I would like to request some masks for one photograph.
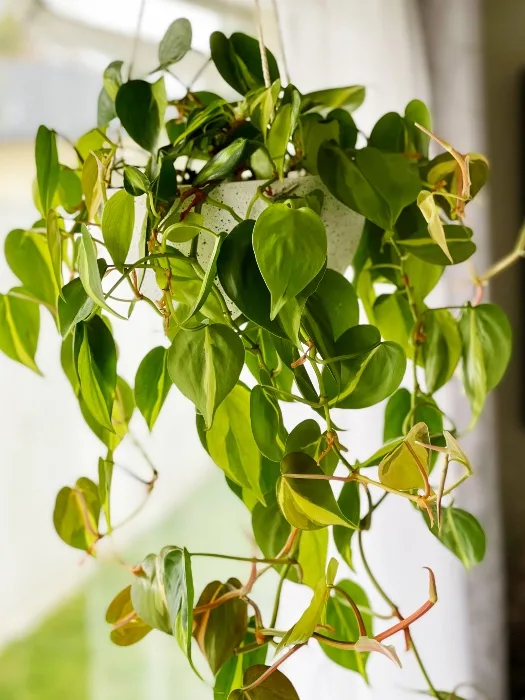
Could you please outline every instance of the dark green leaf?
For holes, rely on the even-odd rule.
[[[432,122],[430,113],[426,105],[421,101],[416,99],[408,103],[405,110],[405,120],[408,138],[408,152],[418,154],[428,159],[430,137],[419,129],[416,124],[420,124],[430,131],[432,130]]]
[[[460,359],[462,350],[462,344],[457,321],[448,310],[432,310],[425,314],[422,330],[424,334],[424,341],[422,345],[423,360],[425,368],[425,376],[428,393],[433,394],[450,380]]]
[[[298,295],[312,281],[322,268],[326,259],[326,232],[320,217],[309,208],[292,209],[284,204],[274,204],[266,209],[260,216],[255,225],[253,232],[253,246],[257,262],[272,298],[271,319],[273,320],[286,303]]]
[[[356,294],[352,285],[344,276],[334,270],[327,269],[316,291],[307,301],[307,309],[330,335],[335,342],[346,331],[357,324],[359,319],[359,308]]]
[[[192,38],[192,30],[191,23],[186,18],[178,18],[169,27],[159,45],[158,51],[158,55],[160,66],[164,67],[179,62],[191,48]]]
[[[405,292],[397,291],[392,294],[378,296],[373,307],[375,322],[381,333],[383,339],[395,342],[402,347],[406,355],[411,358],[413,354],[412,336],[413,332],[414,320]]]
[[[123,178],[124,186],[127,193],[135,197],[140,196],[148,192],[150,188],[150,184],[147,176],[139,169],[133,166],[126,166],[124,169]]]
[[[368,147],[357,151],[354,160],[347,155],[342,148],[333,142],[322,144],[319,153],[318,168],[322,180],[332,194],[351,209],[361,214],[383,229],[392,229],[403,208],[416,200],[421,187],[417,167],[399,154],[382,152],[374,148]]]
[[[324,633],[327,637],[351,641],[359,639],[360,633],[354,612],[345,597],[335,589],[328,599],[326,615],[326,622],[334,631],[329,630]],[[354,651],[347,651],[321,644],[321,648],[330,659],[342,667],[359,673],[367,680],[367,674],[365,668],[368,656],[369,655]],[[345,592],[361,610],[362,618],[371,637],[372,635],[372,617],[370,613],[370,603],[364,590],[355,582],[348,580],[338,581],[337,586]]]
[[[116,347],[111,332],[100,316],[95,316],[88,322],[83,322],[76,325],[74,347],[77,371],[82,397],[89,411],[95,420],[104,428],[110,432],[114,431],[111,418],[117,378],[116,369]]]
[[[225,662],[232,656],[234,651],[244,640],[248,625],[247,602],[238,598],[227,601],[223,604],[209,611],[196,616],[196,626],[193,633],[215,676]],[[237,589],[242,586],[237,579],[229,579],[226,584],[216,581],[212,582],[206,586],[197,603],[197,607],[207,605],[233,589]]]
[[[117,115],[130,137],[139,145],[150,153],[155,149],[160,129],[160,117],[159,106],[150,83],[142,80],[131,80],[121,86],[118,92],[115,103]]]
[[[263,503],[264,499],[260,484],[261,470],[261,455],[253,436],[250,421],[250,391],[241,384],[237,384],[228,394],[219,406],[216,412],[211,426],[206,433],[207,448],[211,457],[230,479],[240,486],[250,490]],[[219,373],[224,373],[229,366],[226,362],[218,368]],[[181,371],[185,371],[184,363]]]
[[[0,350],[13,360],[20,362],[36,372],[40,373],[35,361],[35,357],[38,341],[40,325],[40,313],[38,305],[32,301],[18,298],[15,289],[6,295],[0,294]]]
[[[233,690],[229,696],[228,700],[299,700],[299,697],[292,684],[282,672],[277,669],[267,678],[261,683],[249,691],[245,691],[241,689]],[[254,665],[246,670],[243,681],[244,686],[247,687],[255,682],[267,671],[269,667],[264,665]]]
[[[472,229],[459,225],[447,225],[443,226],[447,246],[452,262],[429,234],[427,227],[415,230],[410,236],[401,239],[397,242],[403,250],[429,263],[442,266],[461,263],[471,257],[476,250],[476,246],[472,241]]]
[[[35,156],[37,175],[37,180],[39,197],[42,215],[46,217],[49,210],[52,206],[53,199],[58,186],[59,178],[59,169],[58,154],[56,144],[56,133],[44,126],[40,126],[37,133],[35,144]]]
[[[339,137],[338,141],[344,149],[348,149],[355,148],[356,143],[359,132],[354,120],[350,114],[346,109],[338,108],[328,113],[327,118],[329,120],[336,120],[339,125]]]
[[[368,146],[373,147],[385,152],[396,153],[404,153],[405,149],[405,123],[402,117],[396,112],[389,112],[382,116],[373,128],[368,141]]]
[[[332,109],[341,107],[345,107],[349,111],[353,111],[359,107],[363,102],[365,97],[365,88],[362,86],[347,86],[349,87],[334,88],[321,90],[309,93],[302,97],[301,111],[305,111],[316,108],[328,108]]]
[[[313,113],[304,115],[300,119],[300,131],[304,155],[302,163],[310,173],[318,175],[317,160],[320,146],[325,141],[333,140],[339,143],[340,127],[337,120],[324,119],[318,114]]]
[[[190,555],[186,548],[171,547],[162,549],[161,556],[163,560],[163,577],[166,605],[171,625],[171,632],[193,667],[191,656],[191,643],[193,624],[194,589]]]
[[[238,92],[244,95],[249,91],[265,85],[262,71],[259,44],[257,40],[242,33],[234,33],[229,40],[222,32],[216,31],[210,37],[210,43],[211,57],[218,71],[225,81]],[[277,64],[271,52],[266,49],[270,72],[270,79],[273,83],[279,76]]]
[[[269,371],[277,387],[287,392],[291,392],[294,376],[292,370],[283,363],[275,348],[273,341],[273,336],[266,330],[250,322],[244,330],[244,337],[248,336],[252,342],[247,347],[245,361],[250,371],[259,383],[267,383],[265,379]],[[260,366],[259,354],[256,354],[250,350],[251,344],[256,346],[261,355],[264,367]]]
[[[230,176],[240,163],[246,159],[249,142],[244,138],[238,138],[231,143],[210,159],[199,172],[193,183],[195,187],[206,183],[225,179]]]
[[[332,475],[338,463],[338,457],[334,450],[326,451],[328,447],[327,437],[326,433],[322,434],[318,423],[312,419],[307,419],[298,424],[290,433],[286,442],[286,454],[293,452],[303,452],[314,458],[325,474]],[[319,464],[319,459],[324,453],[324,457]]]
[[[135,380],[135,398],[137,407],[146,421],[150,430],[152,430],[172,384],[167,367],[167,349],[163,347],[156,347],[149,352],[140,363]]]
[[[236,384],[244,363],[244,347],[238,335],[230,328],[221,324],[213,324],[199,330],[193,331],[182,330],[176,335],[168,352],[168,371],[173,382],[186,397],[192,400],[204,417],[208,430],[211,426],[216,409],[233,389]]]
[[[256,443],[263,455],[275,462],[279,462],[284,455],[287,435],[278,401],[258,384],[251,392],[250,405],[250,416],[252,432]]]
[[[312,530],[331,525],[353,526],[340,511],[328,481],[322,479],[294,478],[286,475],[291,474],[298,474],[306,476],[325,476],[323,471],[309,455],[299,452],[286,454],[281,463],[281,472],[283,476],[279,480],[277,487],[277,494],[279,505],[285,517],[292,526],[304,530]]]
[[[384,443],[404,435],[403,424],[411,408],[411,393],[405,388],[400,388],[389,398],[385,410],[383,437]]]
[[[91,553],[95,544],[99,540],[98,523],[100,512],[100,504],[97,485],[89,479],[82,476],[76,483],[74,488],[64,487],[58,492],[53,515],[53,520],[56,531],[63,541],[71,546]]]

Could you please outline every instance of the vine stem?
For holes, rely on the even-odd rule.
[[[303,644],[298,644],[290,649],[277,661],[269,668],[255,681],[251,684],[242,688],[245,692],[251,690],[252,690],[258,686],[262,683],[273,674],[275,670],[291,656],[301,648],[305,645]]]
[[[358,543],[361,559],[366,572],[373,586],[384,601],[391,609],[394,616],[403,621],[403,619],[397,606],[384,590],[371,570],[370,566],[364,551],[363,542],[362,531],[358,530]],[[406,638],[412,649],[421,672],[428,686],[431,693],[435,698],[439,698],[437,691],[432,682],[417,649],[414,644],[410,631],[406,629]]]
[[[284,564],[288,563],[291,567],[293,560],[289,558],[265,558],[249,557],[203,552],[189,553],[189,554],[190,557],[207,557],[237,561],[252,563],[271,564]]]

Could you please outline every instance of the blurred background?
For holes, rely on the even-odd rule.
[[[126,471],[148,478],[151,469],[141,447],[160,472],[159,483],[138,516],[113,536],[112,550],[95,563],[63,544],[53,530],[52,513],[57,490],[83,475],[95,477],[101,444],[86,428],[59,361],[60,341],[50,317],[44,318],[37,360],[44,379],[0,355],[0,700],[206,700],[213,692],[194,676],[172,639],[155,632],[135,648],[112,647],[103,617],[108,603],[127,582],[126,572],[110,560],[120,557],[133,563],[166,544],[236,554],[251,554],[248,514],[199,445],[190,404],[173,389],[151,437],[139,415],[133,419],[133,438],[119,450],[115,486],[114,520],[118,522],[143,503],[146,488]],[[461,151],[486,152],[493,166],[490,187],[470,208],[469,219],[478,240],[477,271],[510,250],[524,215],[525,2],[516,0],[260,0],[265,39],[301,91],[363,83],[368,99],[355,116],[365,134],[384,111],[402,111],[409,100],[420,97],[431,106],[435,131]],[[419,527],[419,519],[402,504],[388,503],[378,513],[377,533],[369,535],[370,558],[379,577],[403,612],[415,609],[425,599],[426,580],[418,565],[431,565],[437,576],[441,602],[413,631],[435,685],[467,698],[525,699],[525,556],[524,379],[522,369],[523,268],[517,266],[495,283],[489,293],[509,314],[516,332],[514,363],[473,434],[464,442],[477,475],[462,490],[459,502],[479,518],[487,532],[489,550],[485,562],[467,575],[458,561]],[[193,23],[194,49],[177,67],[178,78],[188,83],[205,63],[211,31],[258,33],[253,0],[146,0],[136,41],[142,0],[0,0],[0,238],[16,227],[28,227],[37,216],[30,193],[34,176],[33,138],[40,123],[73,140],[93,126],[103,70],[111,60],[135,58],[135,75],[144,75],[156,65],[157,44],[171,21],[184,15]],[[402,700],[425,686],[411,657],[403,653],[403,672],[374,657],[370,664],[371,688],[354,674],[332,666],[319,649],[308,649],[285,666],[302,699]],[[132,384],[139,361],[150,348],[162,343],[162,330],[146,310],[136,308],[132,323],[115,325],[120,348],[120,373]],[[341,417],[356,457],[366,457],[381,443],[380,410],[374,408]],[[199,559],[195,574],[197,592],[211,579],[247,574],[243,565]],[[462,265],[441,284],[440,297],[450,303],[469,298],[471,270]],[[295,622],[309,595],[290,582],[280,626]],[[207,66],[194,87],[234,97],[212,66]],[[469,423],[464,399],[452,389],[442,399],[462,427]],[[16,282],[1,258],[0,275],[2,293]],[[174,97],[184,92],[175,78],[168,86]],[[265,605],[271,601],[264,588],[257,593]]]

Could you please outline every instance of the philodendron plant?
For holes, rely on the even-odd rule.
[[[413,644],[412,627],[437,601],[436,582],[429,568],[429,597],[416,611],[400,611],[370,570],[364,545],[377,509],[388,496],[421,513],[421,524],[469,569],[484,558],[486,540],[477,519],[453,503],[455,489],[473,473],[460,444],[460,433],[434,396],[451,381],[462,381],[475,424],[489,391],[501,381],[511,354],[511,329],[501,308],[481,301],[486,281],[522,255],[522,239],[509,257],[472,281],[472,299],[433,309],[426,299],[448,268],[467,260],[475,251],[472,231],[463,224],[466,206],[487,180],[488,164],[481,154],[462,155],[434,134],[425,104],[412,100],[403,115],[393,112],[383,115],[366,138],[350,114],[363,103],[365,88],[354,86],[303,94],[293,84],[282,84],[274,56],[245,34],[211,35],[211,60],[224,80],[240,95],[233,103],[190,87],[179,100],[166,93],[165,78],[191,47],[191,23],[175,20],[159,45],[159,66],[143,79],[130,79],[131,68],[115,61],[106,70],[98,104],[98,125],[73,144],[43,125],[37,131],[35,200],[41,216],[32,226],[8,233],[4,256],[21,284],[0,297],[0,348],[10,357],[39,372],[35,361],[41,307],[51,314],[62,337],[61,362],[87,424],[104,446],[98,465],[98,483],[85,476],[59,492],[54,513],[55,530],[66,543],[95,556],[99,541],[112,533],[111,501],[114,458],[137,408],[151,431],[172,386],[195,404],[197,434],[231,489],[250,511],[257,551],[248,558],[229,553],[193,553],[179,541],[130,568],[130,585],[116,596],[106,612],[113,642],[123,646],[138,642],[154,629],[175,637],[191,665],[194,639],[214,675],[214,698],[295,700],[298,693],[278,667],[307,644],[318,644],[333,662],[367,678],[367,659],[372,651],[400,664],[394,647],[384,643],[399,631],[419,663],[429,694],[439,698],[458,697],[453,689],[436,691]],[[147,304],[165,332],[166,342],[150,351],[139,364],[133,389],[119,374],[112,318],[131,320],[137,304]],[[327,233],[322,210],[330,196],[361,217],[360,239],[354,259],[336,263],[353,268],[352,282],[327,265]],[[384,445],[362,462],[356,461],[338,425],[344,413],[385,402]],[[194,592],[191,561],[198,555],[251,562],[247,580],[211,581],[202,592]],[[291,630],[276,629],[284,581],[312,588],[312,600]],[[364,591],[354,579],[338,576],[338,560],[326,556],[332,539],[340,560],[353,571],[355,550],[386,607],[377,621]],[[263,614],[251,592],[261,576],[274,577],[274,609]],[[243,209],[218,197],[227,182],[248,188],[254,180],[252,201]],[[283,423],[282,409],[295,401],[310,407],[312,416],[293,426]],[[305,173],[319,178],[312,190],[299,195],[296,187]],[[213,229],[214,209],[232,225]],[[441,154],[428,156],[432,139]],[[152,491],[158,475],[155,470],[146,490]]]

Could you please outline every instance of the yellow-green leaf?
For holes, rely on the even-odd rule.
[[[424,189],[418,196],[417,200],[417,204],[425,219],[427,221],[429,234],[441,248],[452,264],[453,260],[449,251],[444,228],[434,198],[433,193]]]
[[[420,488],[425,486],[422,470],[428,475],[429,469],[429,456],[427,448],[423,447],[417,443],[430,444],[428,428],[425,423],[420,422],[413,427],[401,444],[383,458],[379,465],[379,480],[386,486],[402,491]]]

